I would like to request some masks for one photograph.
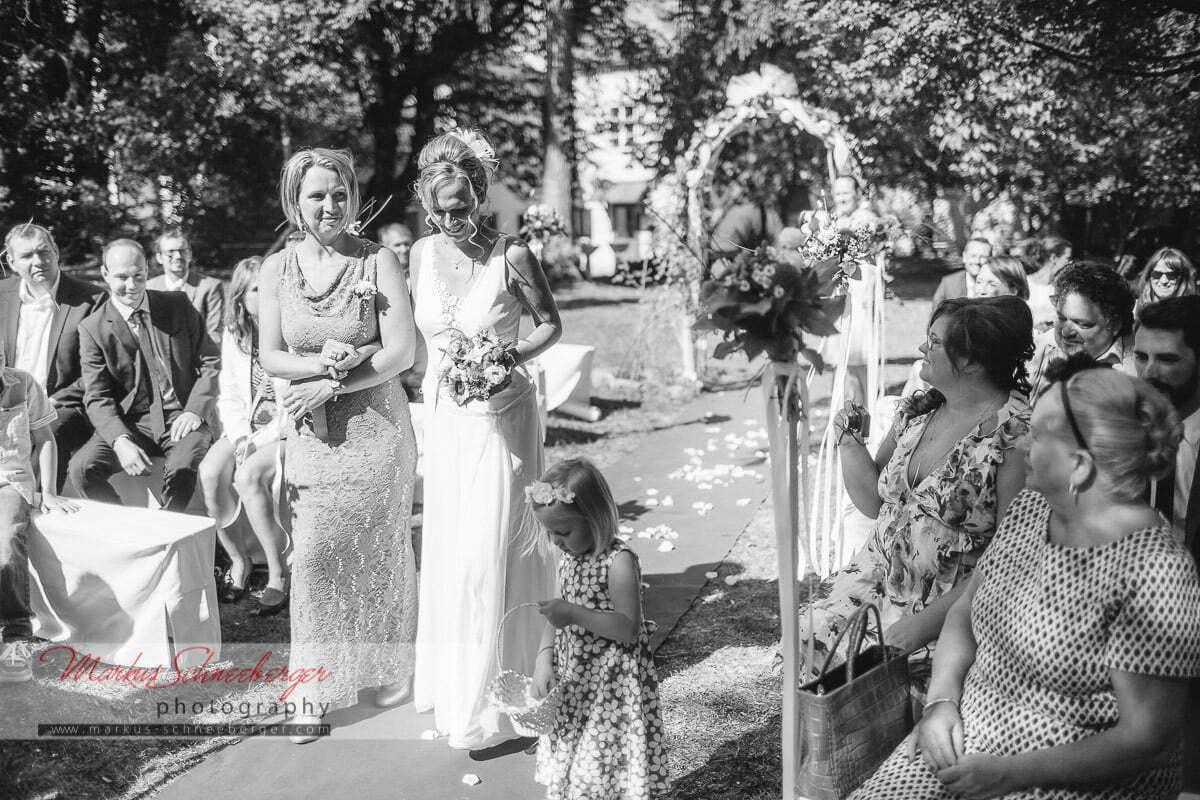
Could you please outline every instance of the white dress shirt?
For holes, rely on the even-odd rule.
[[[187,284],[186,275],[181,279],[177,279],[171,274],[164,272],[163,279],[166,291],[184,291]]]
[[[55,300],[59,283],[57,278],[45,296],[35,297],[28,289],[26,282],[22,279],[18,291],[20,306],[15,353],[14,367],[32,375],[37,383],[44,388],[47,382],[50,362],[50,338],[53,318],[58,306]]]
[[[1198,448],[1200,444],[1200,409],[1183,420],[1183,435],[1177,450],[1174,488],[1172,529],[1181,543],[1184,538],[1187,509],[1195,471]]]

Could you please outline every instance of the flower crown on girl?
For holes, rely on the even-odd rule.
[[[542,505],[548,505],[556,501],[566,504],[573,504],[575,496],[574,492],[564,486],[540,481],[534,481],[525,488],[526,502]]]

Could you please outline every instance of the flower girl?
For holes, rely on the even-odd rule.
[[[552,734],[542,737],[538,747],[536,779],[548,787],[547,797],[556,800],[603,798],[656,798],[667,791],[667,769],[657,688],[657,676],[649,647],[651,625],[642,618],[640,565],[634,552],[616,537],[618,514],[608,484],[594,465],[582,458],[557,463],[525,491],[550,541],[562,551],[558,566],[558,597],[540,603],[540,612],[550,624],[543,635],[533,678],[533,693],[544,697],[557,683],[561,698]]]

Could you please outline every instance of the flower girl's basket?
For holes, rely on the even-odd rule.
[[[562,694],[561,684],[557,683],[545,697],[537,699],[531,695],[532,677],[524,675],[514,670],[502,670],[489,686],[488,701],[492,708],[508,716],[518,734],[525,736],[538,736],[550,733],[553,729]],[[538,603],[524,603],[511,608],[502,618],[497,635],[497,665],[503,665],[503,641],[504,625],[513,613],[524,608],[536,608]]]

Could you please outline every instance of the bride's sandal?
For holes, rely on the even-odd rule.
[[[313,726],[320,725],[323,717],[315,715],[301,715],[292,718],[289,723],[290,725]],[[294,744],[301,745],[310,743],[322,737],[316,733],[310,733],[308,734],[300,734],[289,736],[290,741]]]

